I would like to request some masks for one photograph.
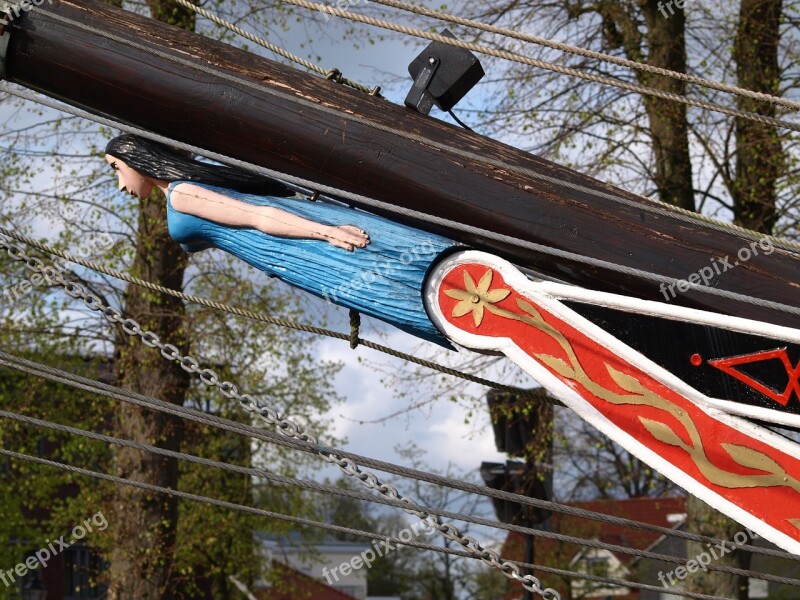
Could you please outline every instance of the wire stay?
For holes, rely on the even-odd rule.
[[[191,408],[176,405],[45,365],[0,350],[0,365],[80,390],[161,412],[224,431],[307,453],[317,454],[320,450],[315,446],[256,427],[236,422]],[[347,452],[340,451],[341,455],[372,468],[406,478],[482,496],[504,500],[572,516],[697,542],[716,545],[729,542],[720,539],[591,511],[555,502],[546,501],[482,486],[436,474],[406,467]],[[800,561],[800,556],[781,550],[743,544],[736,547],[756,554]]]
[[[478,560],[481,559],[465,551],[442,547],[415,541],[406,541],[395,537],[312,520],[195,494],[145,483],[98,472],[51,460],[0,448],[0,454],[16,459],[62,470],[93,478],[192,501],[293,523],[300,525],[382,541],[401,546],[410,547]],[[603,577],[517,561],[505,560],[506,564],[556,575],[618,586],[654,591],[663,591],[664,587],[638,583],[617,578]],[[731,600],[727,598],[674,590],[670,590],[673,594],[699,600]],[[560,598],[555,590],[550,590],[550,598]]]
[[[204,156],[208,158],[276,179],[283,179],[297,185],[315,187],[323,193],[335,195],[371,206],[438,225],[444,225],[460,231],[511,244],[548,255],[616,272],[654,282],[675,285],[679,283],[678,279],[575,253],[468,225],[456,221],[419,212],[329,186],[319,184],[250,163],[229,157],[102,117],[40,97],[32,93],[11,88],[3,82],[0,86],[0,90],[44,105],[112,127]],[[700,284],[684,281],[683,285],[694,291],[725,298],[789,314],[800,315],[800,307],[785,304]],[[790,248],[794,253],[800,245],[778,239],[778,246]],[[582,187],[556,179],[564,187],[577,189]],[[768,236],[756,236],[751,231],[749,239],[773,239]],[[727,228],[727,233],[739,233],[732,228]]]

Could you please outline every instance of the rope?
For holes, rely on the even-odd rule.
[[[397,0],[371,0],[375,3],[400,9],[406,11],[499,35],[547,47],[578,56],[595,59],[605,62],[669,78],[736,95],[783,106],[793,110],[800,110],[800,102],[699,77],[600,52],[555,41],[510,29],[456,16],[445,12],[411,4]]]
[[[359,330],[361,322],[360,314],[355,310],[351,309],[349,312],[349,318],[351,331],[350,334],[350,348],[354,350],[359,344]]]
[[[168,295],[199,305],[238,316],[286,328],[326,337],[349,341],[352,349],[359,345],[445,374],[494,389],[506,391],[521,397],[559,405],[563,403],[549,397],[541,397],[526,390],[496,382],[405,353],[389,347],[358,337],[358,328],[353,334],[351,314],[351,331],[350,335],[327,329],[307,325],[291,320],[274,317],[192,295],[159,285],[106,267],[89,260],[81,258],[0,226],[0,233],[50,254],[80,265],[95,271],[141,287]]]
[[[565,181],[526,168],[513,165],[416,134],[377,123],[357,115],[308,100],[218,69],[184,59],[109,33],[57,14],[40,7],[38,12],[58,21],[174,63],[218,77],[317,111],[325,112],[408,140],[423,144],[504,170],[558,186],[588,194],[641,210],[695,224],[701,223],[714,230],[736,233],[746,239],[757,241],[768,240],[776,247],[800,253],[800,243],[758,233],[740,226],[725,222],[654,199],[635,201],[610,192]],[[27,95],[10,89],[4,81],[0,86],[0,90],[80,117],[156,140],[167,139],[127,125],[51,101],[40,98],[31,93]],[[268,173],[269,169],[199,149],[192,151],[207,157],[218,156],[217,160],[260,174]],[[369,198],[338,190],[334,194],[369,204]],[[334,189],[309,182],[310,186],[319,190]],[[386,210],[402,213],[402,209],[388,204]],[[187,149],[193,147],[172,141],[173,145]],[[284,176],[287,181],[305,181],[299,178]]]
[[[315,528],[386,542],[393,544],[474,559],[480,559],[464,551],[414,541],[407,541],[400,538],[312,520],[248,506],[123,478],[21,453],[0,448],[0,454],[23,461],[34,463],[101,480],[202,503]],[[663,587],[637,583],[616,578],[602,577],[522,562],[506,560],[507,564],[566,577],[632,588],[654,591],[664,591]],[[731,600],[723,597],[691,593],[678,590],[669,590],[675,595],[702,600]]]
[[[361,492],[275,474],[262,469],[250,468],[200,457],[72,427],[7,411],[0,410],[0,417],[39,427],[129,448],[178,460],[258,478],[280,484],[293,486],[319,493],[326,493],[348,498],[377,503],[406,509],[405,503]],[[592,548],[602,549],[648,559],[682,565],[687,563],[687,558],[645,551],[634,548],[520,526],[425,506],[424,510],[438,516],[479,525]],[[707,566],[712,570],[761,579],[789,585],[800,586],[800,580],[793,579],[760,572],[729,567],[722,565],[711,564]],[[731,548],[735,548],[737,544],[731,543]]]
[[[319,448],[306,443],[284,437],[263,429],[229,420],[194,409],[175,405],[131,391],[122,389],[16,356],[0,350],[0,365],[91,393],[165,413],[228,432],[312,454],[318,454]],[[373,459],[356,454],[340,451],[341,455],[373,468],[402,477],[459,490],[468,493],[503,500],[600,522],[708,544],[729,543],[719,539],[622,518],[489,488],[427,472]],[[783,551],[746,545],[736,547],[758,554],[793,560],[800,560],[800,556]]]
[[[498,241],[514,245],[541,253],[646,280],[676,286],[681,283],[690,290],[791,314],[800,315],[800,308],[780,303],[677,279],[539,244],[443,218],[400,207],[364,196],[306,180],[213,152],[137,128],[133,127],[46,99],[29,92],[12,89],[4,83],[0,83],[0,90],[19,97],[112,127],[185,150],[272,178],[284,179],[297,185],[312,186],[323,192],[409,217]],[[516,169],[527,172],[539,179],[581,191],[588,191],[592,189],[534,173],[526,169]],[[594,190],[593,194],[602,197],[607,196],[621,203],[633,205],[639,209],[648,209],[646,205]],[[770,236],[760,236],[738,227],[749,240],[775,240]],[[800,245],[779,239],[775,246],[789,248],[793,251],[800,249]],[[658,206],[652,206],[653,212],[665,214],[672,217],[682,218],[674,212],[661,210]],[[736,231],[736,227],[721,227],[711,224],[712,229],[721,229],[728,233]],[[484,162],[495,163],[490,159],[483,158]]]
[[[794,131],[800,131],[800,124],[751,112],[726,107],[718,104],[692,99],[682,95],[639,84],[631,83],[603,75],[598,75],[532,58],[508,51],[470,42],[465,42],[445,36],[401,25],[388,21],[343,10],[331,5],[326,5],[304,0],[283,0],[287,3],[354,21],[468,50],[503,59],[610,86],[637,93],[661,98],[709,111],[716,112]]]
[[[99,312],[122,333],[137,338],[148,348],[157,349],[167,362],[175,363],[188,373],[194,375],[207,386],[216,388],[225,398],[238,401],[243,409],[255,415],[287,437],[308,443],[316,448],[316,455],[323,460],[338,467],[346,475],[355,479],[365,487],[387,497],[403,502],[408,506],[402,510],[417,518],[500,572],[503,576],[522,585],[524,589],[539,594],[546,600],[561,600],[558,592],[549,588],[543,588],[540,580],[530,574],[523,575],[518,567],[503,560],[498,553],[485,547],[477,539],[465,535],[451,524],[443,524],[438,517],[425,512],[414,500],[401,494],[393,484],[382,483],[374,473],[363,470],[361,466],[332,448],[321,445],[316,437],[295,421],[281,417],[274,407],[264,403],[250,394],[239,392],[237,386],[229,381],[220,379],[214,371],[208,368],[201,369],[199,361],[188,354],[184,354],[173,344],[162,342],[159,336],[141,326],[135,319],[125,318],[121,311],[107,304],[95,294],[87,291],[82,285],[66,281],[59,272],[51,278],[64,288],[65,293],[72,298],[80,299],[89,310]],[[0,240],[6,246],[9,256],[15,260],[24,262],[31,271],[42,276],[48,274],[41,260],[29,256],[23,251],[4,240]]]
[[[252,34],[200,7],[186,0],[173,0],[178,4],[195,12],[217,24],[245,38],[250,41],[267,49],[274,53],[328,78],[332,70],[327,71],[318,65],[291,53],[280,47]],[[375,90],[348,79],[339,74],[335,81],[369,94],[376,95]]]

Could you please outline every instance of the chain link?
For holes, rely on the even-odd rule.
[[[501,558],[499,554],[482,546],[478,540],[463,534],[453,525],[441,522],[439,518],[426,512],[411,499],[401,495],[395,487],[389,484],[382,484],[375,474],[363,471],[353,460],[337,455],[335,451],[319,444],[316,437],[304,431],[302,426],[288,419],[281,418],[275,410],[262,404],[249,394],[240,394],[234,383],[223,381],[210,369],[200,369],[199,360],[187,355],[183,355],[175,345],[161,342],[159,336],[152,332],[143,330],[136,320],[124,317],[118,309],[105,305],[101,299],[78,284],[66,281],[62,273],[48,273],[51,280],[61,285],[69,296],[83,301],[89,309],[102,313],[109,322],[120,325],[124,332],[133,337],[139,337],[148,347],[157,348],[165,359],[176,362],[187,372],[198,375],[207,386],[219,388],[225,397],[238,400],[245,411],[256,414],[286,437],[298,439],[314,447],[318,455],[328,462],[335,463],[343,473],[358,480],[367,488],[377,492],[381,495],[408,505],[404,511],[417,517],[447,538],[455,542],[475,557],[498,570],[510,579],[517,581],[526,589],[541,596],[546,600],[561,600],[559,593],[551,588],[542,589],[540,579],[530,575],[521,576],[519,567]],[[14,260],[21,261],[34,273],[48,274],[43,262],[37,258],[30,257],[26,252],[0,235],[0,244]]]

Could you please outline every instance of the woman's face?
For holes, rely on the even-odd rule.
[[[130,167],[123,161],[117,158],[107,154],[105,157],[106,161],[110,164],[113,170],[117,172],[120,191],[126,191],[135,197],[142,198],[147,198],[150,194],[154,186],[153,182]]]

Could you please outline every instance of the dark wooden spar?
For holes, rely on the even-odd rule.
[[[568,251],[680,279],[707,267],[713,258],[734,257],[749,242],[736,235],[645,209],[653,203],[519,150],[359,92],[211,40],[92,0],[61,0],[34,9],[12,24],[6,63],[7,79],[64,101],[217,152],[401,206]],[[449,229],[388,215],[392,218],[442,234],[575,284],[652,299],[664,299],[656,284]],[[796,306],[800,256],[777,248],[771,255],[759,255],[717,277],[712,283],[719,288]],[[704,294],[682,293],[673,302],[800,328],[800,316]],[[407,139],[395,132],[403,132],[603,192],[612,192],[637,202],[641,209],[496,167],[422,141]],[[56,19],[57,15],[177,57],[206,65],[265,87],[264,91],[192,69]],[[374,123],[396,131],[377,129]]]

